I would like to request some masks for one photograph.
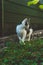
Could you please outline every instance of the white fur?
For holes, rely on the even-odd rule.
[[[33,32],[33,29],[31,28],[30,27],[29,32],[27,35],[28,39],[26,40],[29,41],[31,40],[31,36]]]
[[[33,31],[32,29],[29,29],[29,23],[28,26],[25,26],[25,21],[26,23],[27,19],[26,17],[22,22],[21,24],[16,26],[16,32],[20,42],[21,40],[25,45],[24,41],[26,40],[26,36],[28,36],[27,42],[28,41],[30,41],[31,35]],[[30,30],[30,31],[28,35],[27,34],[27,30],[24,29],[27,28]]]

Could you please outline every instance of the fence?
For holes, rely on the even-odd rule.
[[[2,9],[3,11],[2,10],[3,15],[2,24],[2,36],[9,35],[16,34],[16,25],[20,23],[21,23],[21,22],[25,17],[29,18],[30,16],[31,19],[31,23],[30,21],[31,26],[35,29],[33,30],[38,29],[42,29],[43,27],[43,21],[42,23],[43,19],[43,11],[42,11],[38,9],[33,8],[20,4],[22,3],[18,3],[8,0],[3,0],[3,4],[2,2],[4,8]]]

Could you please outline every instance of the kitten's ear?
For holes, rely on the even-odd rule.
[[[26,18],[22,21],[22,25],[23,23],[24,25],[27,20],[27,18]]]
[[[30,23],[31,17],[30,19],[29,17],[29,25]]]
[[[24,21],[27,21],[29,19],[25,18]]]
[[[29,22],[31,19],[32,18],[29,18]]]

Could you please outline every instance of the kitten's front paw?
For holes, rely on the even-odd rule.
[[[27,39],[27,41],[30,41],[30,39]]]
[[[25,45],[25,43],[21,41],[18,42],[22,45]]]

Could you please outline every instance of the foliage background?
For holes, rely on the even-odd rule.
[[[29,42],[25,42],[26,44],[25,45],[21,44],[23,45],[19,44],[19,42],[15,42],[14,44],[14,41],[7,40],[5,41],[5,45],[6,47],[0,50],[0,65],[43,65],[43,39],[35,39],[37,40],[33,40]]]

